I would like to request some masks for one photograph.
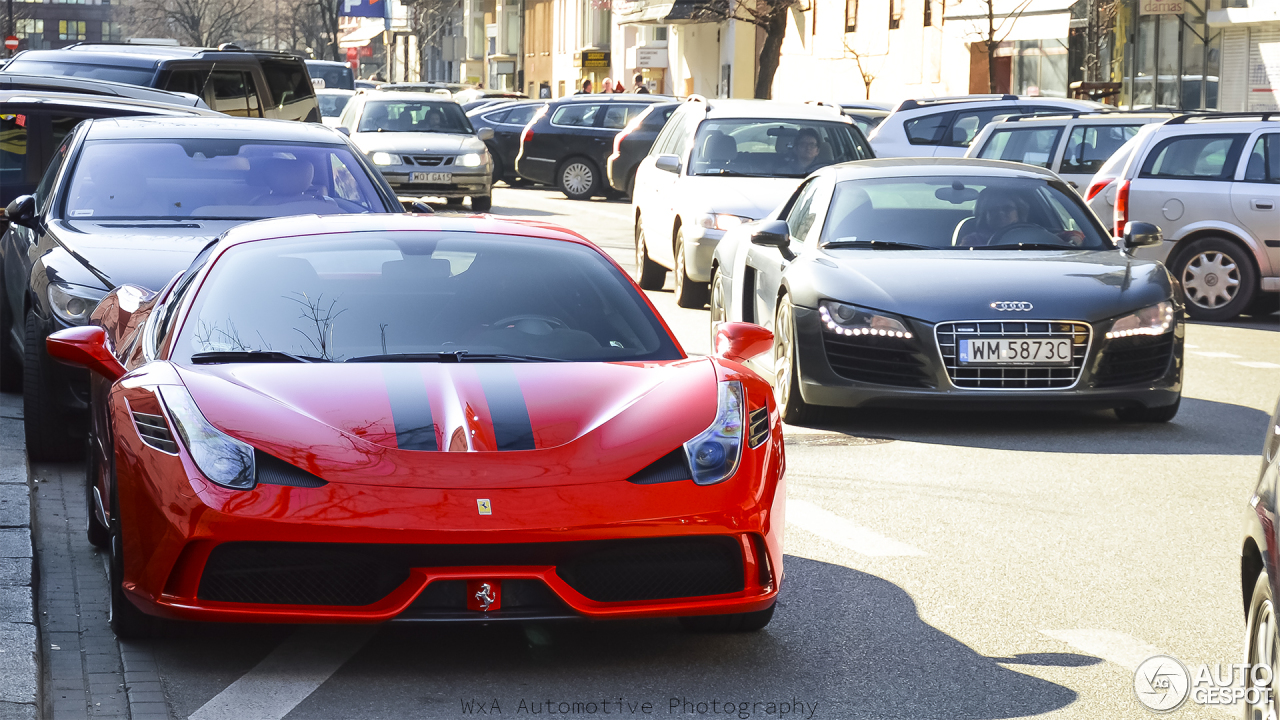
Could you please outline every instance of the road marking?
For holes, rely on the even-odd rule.
[[[927,554],[912,546],[892,539],[857,524],[806,501],[789,499],[786,506],[786,520],[796,526],[855,552],[867,556],[922,556]]]
[[[1235,354],[1213,351],[1192,351],[1193,356],[1194,355],[1211,358],[1238,358],[1241,356]]]
[[[1232,364],[1251,368],[1266,369],[1276,369],[1280,368],[1280,364],[1258,361],[1236,361]]]
[[[301,628],[283,642],[251,670],[206,703],[190,716],[190,720],[241,720],[248,717],[257,720],[280,720],[317,689],[377,632],[374,627],[350,627],[316,626]]]

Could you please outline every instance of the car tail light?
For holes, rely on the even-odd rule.
[[[1098,180],[1096,180],[1089,185],[1085,194],[1085,200],[1090,201],[1115,180],[1115,178],[1105,178]]]
[[[624,138],[629,134],[630,130],[628,129],[618,133],[614,138],[613,147],[613,155],[620,155],[620,145]]]
[[[1129,200],[1130,180],[1125,180],[1119,184],[1116,197],[1113,216],[1114,224],[1113,233],[1115,237],[1123,237],[1124,233],[1124,228],[1128,221],[1129,210],[1128,206]]]

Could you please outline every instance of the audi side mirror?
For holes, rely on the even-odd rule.
[[[78,326],[59,331],[50,335],[46,340],[47,351],[51,357],[63,363],[88,369],[113,382],[125,374],[125,369],[107,346],[105,330],[98,326]]]
[[[36,208],[34,196],[28,195],[23,195],[15,198],[7,207],[5,213],[7,219],[12,222],[25,227],[32,228],[36,227]]]
[[[790,242],[789,227],[785,221],[780,220],[760,221],[756,229],[750,234],[751,243],[756,245],[776,248],[786,260],[790,261],[796,257],[790,248]]]
[[[484,127],[479,129],[476,133],[478,139],[486,142],[492,140],[494,136],[494,132],[492,128],[488,127]]]
[[[716,327],[714,355],[738,362],[742,362],[771,350],[773,346],[773,332],[756,324],[744,322],[723,322]]]
[[[1123,247],[1126,252],[1142,247],[1159,246],[1163,241],[1162,230],[1154,224],[1143,222],[1127,222],[1124,229]]]
[[[655,167],[660,170],[676,174],[680,174],[682,167],[681,162],[678,156],[667,154],[657,156],[655,163]]]

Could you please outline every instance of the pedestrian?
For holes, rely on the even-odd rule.
[[[644,80],[643,74],[637,72],[634,76],[634,87],[632,91],[633,93],[642,94],[649,94],[650,92],[647,87]]]
[[[612,79],[606,77],[602,82],[600,93],[614,93],[614,88]]]
[[[581,85],[581,89],[573,94],[575,95],[586,94],[592,94],[592,82],[589,78],[583,80]]]
[[[626,89],[620,79],[619,81],[615,81],[614,92],[617,93],[627,93]]]

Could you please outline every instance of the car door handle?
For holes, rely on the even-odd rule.
[[[1250,199],[1250,207],[1255,210],[1270,210],[1274,209],[1274,201],[1270,200]]]

